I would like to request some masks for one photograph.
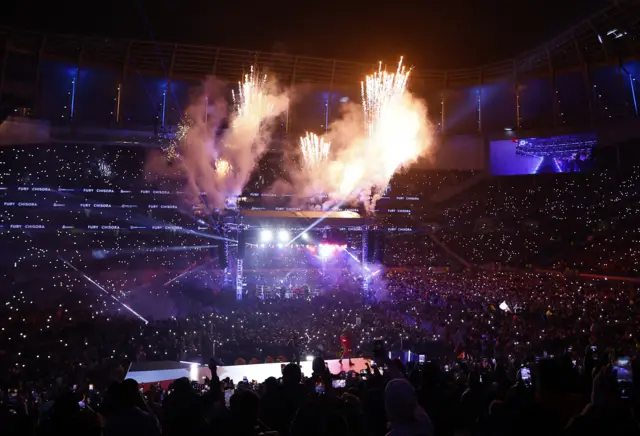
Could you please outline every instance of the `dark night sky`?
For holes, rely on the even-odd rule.
[[[466,67],[507,58],[543,42],[606,4],[607,0],[375,0],[365,2],[342,0],[307,1],[203,0],[129,0],[97,1],[5,0],[0,22],[25,28],[114,37],[129,37],[272,51],[281,51],[304,55],[366,61],[393,60],[403,53],[409,63],[423,68]]]

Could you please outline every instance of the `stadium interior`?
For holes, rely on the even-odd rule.
[[[638,23],[630,21],[628,10],[612,6],[542,46],[511,60],[469,71],[414,71],[411,80],[412,91],[427,102],[429,119],[439,132],[432,150],[416,164],[394,176],[387,194],[377,204],[376,219],[389,230],[384,265],[458,268],[489,264],[522,268],[570,268],[589,273],[629,274],[636,272],[637,261],[618,263],[618,257],[629,258],[638,235],[612,237],[625,220],[634,220],[637,187],[638,137],[637,77],[640,62],[633,58]],[[180,185],[149,174],[146,156],[175,134],[182,112],[207,74],[232,85],[252,63],[254,55],[214,48],[48,35],[3,28],[4,47],[1,94],[0,157],[2,194],[3,262],[14,274],[51,263],[42,247],[56,247],[84,268],[99,272],[119,267],[136,270],[136,264],[180,270],[214,252],[216,245],[201,222],[207,212],[185,204],[179,196]],[[265,196],[277,180],[286,179],[291,144],[307,129],[326,129],[350,101],[358,98],[359,76],[371,66],[262,53],[254,57],[283,83],[306,89],[282,118],[266,152],[245,187],[238,207],[250,209],[301,209],[288,197]],[[405,244],[422,244],[427,254],[415,259],[394,260]],[[580,141],[582,157],[560,150]],[[597,255],[602,249],[616,254],[603,265]],[[521,151],[526,141],[543,153]],[[160,247],[189,247],[175,251],[162,251]],[[601,180],[596,191],[591,188],[593,179]],[[569,213],[579,206],[581,214]]]
[[[204,361],[211,355],[241,363],[255,356],[265,365],[281,354],[290,333],[281,318],[310,313],[306,302],[327,291],[321,313],[344,321],[349,303],[366,306],[352,326],[357,330],[378,312],[369,307],[410,270],[437,288],[447,273],[481,295],[493,278],[474,282],[463,274],[498,278],[509,298],[491,303],[491,316],[507,320],[524,282],[535,282],[527,293],[564,287],[550,277],[616,283],[605,305],[624,304],[621,319],[629,318],[640,279],[640,133],[640,2],[618,1],[538,47],[512,59],[465,70],[412,69],[408,87],[412,95],[426,104],[428,121],[435,134],[427,152],[395,173],[370,210],[359,201],[339,201],[326,208],[326,198],[296,191],[295,169],[302,165],[297,143],[306,131],[326,132],[362,98],[361,80],[379,65],[153,41],[103,39],[0,28],[0,266],[9,303],[2,309],[9,320],[25,307],[55,305],[59,319],[91,306],[91,318],[127,316],[127,328],[119,331],[118,342],[131,341],[129,355],[143,356],[160,319],[165,333],[186,330],[180,348],[169,337],[156,351],[147,350],[149,360],[180,360],[186,375],[190,360]],[[213,83],[229,106],[235,103],[238,82],[256,65],[296,95],[277,118],[267,145],[236,196],[224,198],[225,207],[216,204],[215,193],[192,189],[191,175],[178,172],[180,156],[166,156],[183,132],[186,108]],[[388,350],[437,347],[451,319],[439,312],[426,339],[411,340],[398,325],[420,311],[406,301],[395,308],[379,307],[393,322],[381,330],[390,335]],[[280,314],[248,306],[228,313],[219,308],[244,299],[266,302],[301,298]],[[320,333],[324,320],[315,318],[299,335],[324,346],[342,333],[342,326]],[[249,339],[225,340],[224,335],[239,335],[237,327],[251,324],[254,330],[251,354],[240,354]],[[363,328],[358,347],[371,353],[374,336]],[[146,327],[143,344],[128,334],[140,320]],[[598,320],[594,314],[574,324],[584,333]],[[445,294],[438,304],[455,304],[465,298]],[[277,339],[268,340],[264,325],[277,325]],[[218,136],[230,129],[231,119],[221,119]],[[542,319],[552,318],[545,301]],[[33,323],[51,316],[42,314],[28,320]],[[415,301],[436,301],[426,293]],[[408,330],[415,333],[420,321],[412,322]],[[224,320],[233,325],[213,328]]]

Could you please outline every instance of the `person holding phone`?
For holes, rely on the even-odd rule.
[[[626,399],[620,397],[619,382],[615,368],[617,364],[607,365],[599,370],[594,378],[592,388],[591,402],[586,406],[580,414],[575,416],[564,429],[563,434],[568,435],[600,434],[623,435],[638,434],[638,425],[631,412],[630,408],[625,405]]]

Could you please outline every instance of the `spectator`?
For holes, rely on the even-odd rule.
[[[390,429],[388,436],[432,436],[435,434],[431,420],[424,410],[418,403],[414,388],[406,379],[394,379],[389,382],[385,390],[385,407]]]

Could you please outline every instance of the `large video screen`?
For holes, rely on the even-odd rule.
[[[490,141],[490,167],[492,175],[515,175],[553,173],[582,172],[588,171],[592,163],[591,157],[592,149],[597,143],[595,134],[580,134],[538,138],[523,138],[506,140]]]

